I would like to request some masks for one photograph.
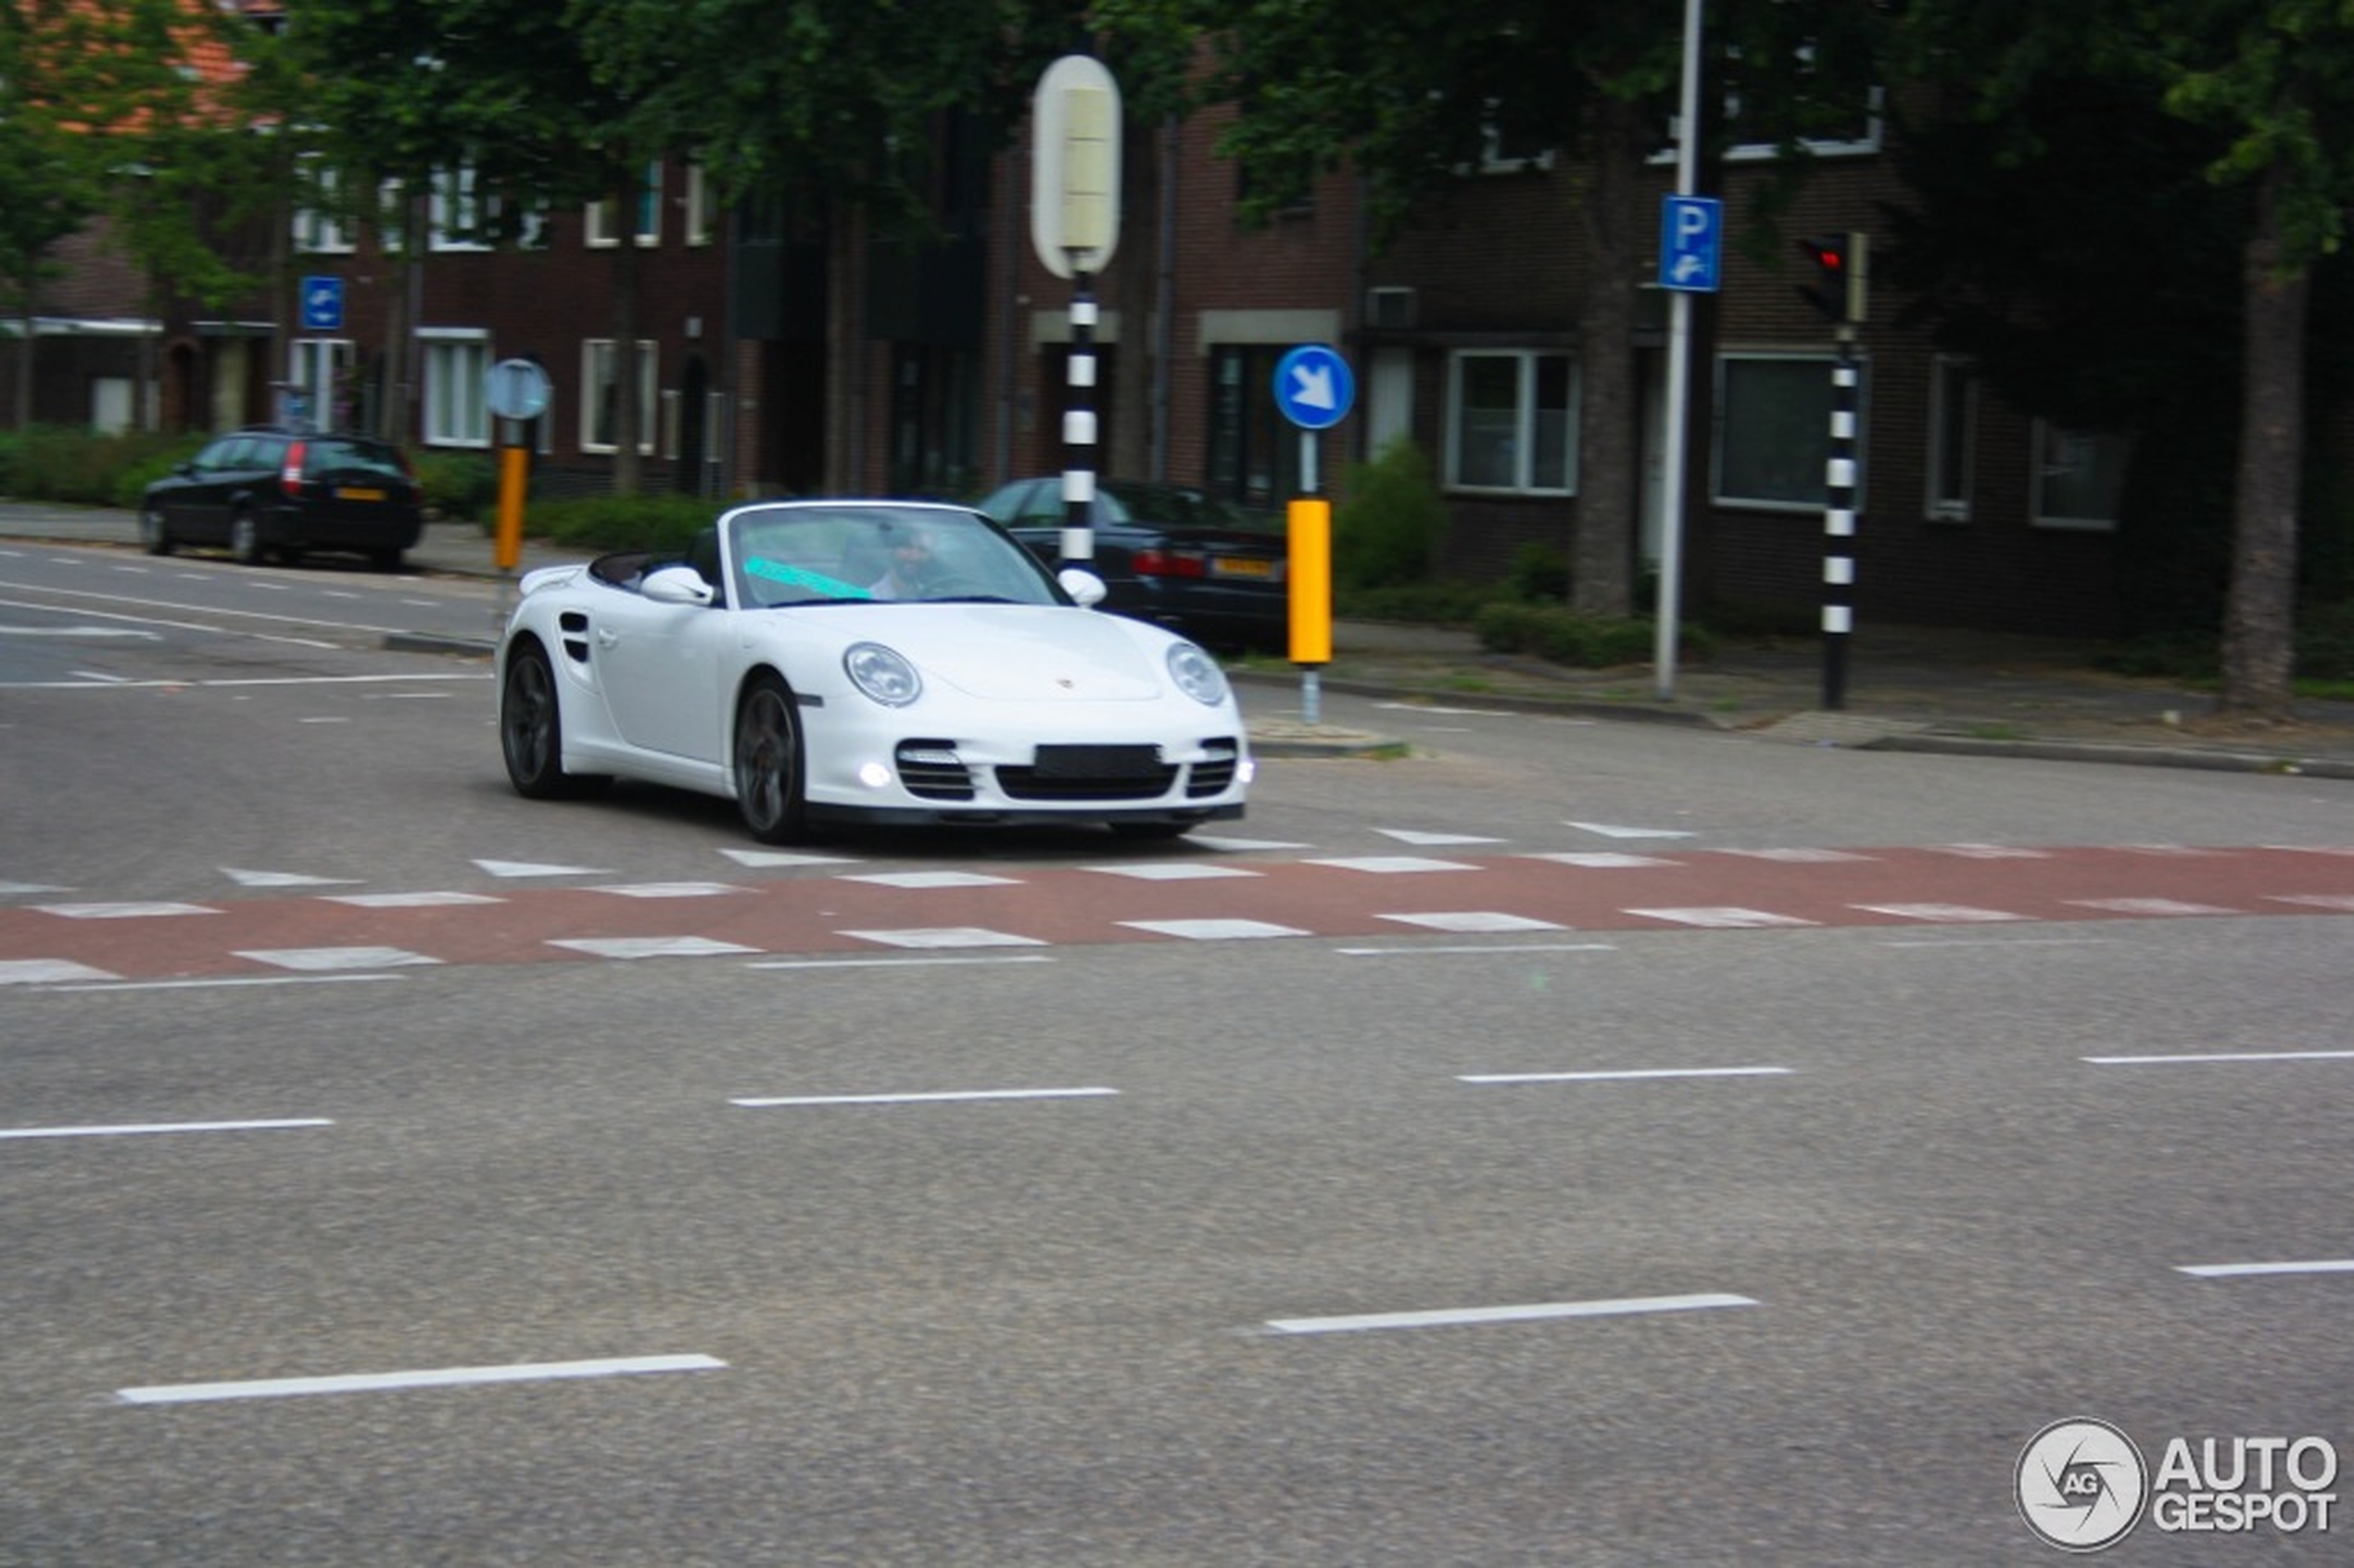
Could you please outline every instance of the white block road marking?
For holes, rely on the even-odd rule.
[[[1396,855],[1324,858],[1307,860],[1305,864],[1379,875],[1474,870],[1478,868],[1465,863],[1417,856]]]
[[[222,874],[243,886],[255,888],[350,885],[361,879],[356,879],[323,877],[296,872],[260,870],[221,867]]]
[[[514,879],[569,876],[610,875],[611,871],[601,868],[478,858],[473,863],[490,876],[504,879]]]
[[[590,1379],[629,1375],[725,1369],[728,1363],[711,1356],[696,1354],[644,1357],[235,1382],[156,1385],[118,1389],[117,1398],[131,1404],[161,1404],[309,1396],[544,1381]]]
[[[681,881],[640,884],[608,885],[590,888],[590,891],[639,899],[666,899],[714,896],[743,892],[749,890],[733,885],[702,881]]]
[[[39,959],[0,961],[0,984],[38,984],[84,980],[110,980],[119,978],[110,972],[66,960]]]
[[[1501,843],[1508,841],[1498,838],[1456,832],[1425,831],[1408,829],[1376,828],[1376,832],[1402,842],[1424,847],[1436,847],[1450,845],[1471,845]]]
[[[501,904],[507,901],[494,896],[447,891],[429,891],[411,892],[323,895],[323,901],[365,908],[417,908]]]
[[[1312,1334],[1410,1328],[1443,1327],[1663,1313],[1758,1305],[1753,1298],[1727,1294],[1696,1295],[1353,1315],[1270,1320],[1264,1326],[1272,1332],[1285,1334]]]
[[[1202,918],[1165,920],[1124,921],[1118,923],[1129,928],[1186,940],[1217,941],[1304,936],[1311,934],[1304,930],[1273,923],[1240,918]]]
[[[2319,1259],[2313,1260],[2178,1266],[2176,1271],[2193,1276],[2210,1279],[2293,1275],[2354,1273],[2354,1259]]]
[[[1972,859],[1993,860],[1997,859],[2039,859],[2051,857],[2046,851],[1985,843],[1958,843],[1955,844],[1926,846],[1927,852]]]
[[[1190,836],[1190,841],[1196,845],[1223,851],[1291,850],[1310,848],[1309,844],[1288,841],[1205,835],[1197,833]]]
[[[1018,879],[978,873],[946,870],[845,874],[840,879],[904,889],[918,890],[1019,885]]]
[[[1471,945],[1421,945],[1405,948],[1343,947],[1334,950],[1337,955],[1352,957],[1426,957],[1431,956],[1522,955],[1537,953],[1575,953],[1616,951],[1612,944],[1601,942],[1523,942]]]
[[[1405,913],[1379,915],[1380,919],[1456,933],[1560,930],[1571,929],[1553,922],[1502,912],[1462,911],[1456,912]]]
[[[1718,853],[1740,857],[1786,864],[1828,864],[1869,861],[1877,857],[1831,849],[1812,847],[1728,849]]]
[[[1676,860],[1619,852],[1548,852],[1529,854],[1525,858],[1593,869],[1613,869],[1676,866],[1684,863]]]
[[[11,1140],[221,1132],[323,1128],[335,1125],[331,1119],[310,1119],[45,1127],[0,1130],[0,1138]]]
[[[1566,821],[1564,825],[1602,837],[1623,840],[1655,839],[1687,839],[1696,836],[1690,831],[1577,821]]]
[[[1737,906],[1711,906],[1675,908],[1629,908],[1621,913],[1685,925],[1714,929],[1738,929],[1813,926],[1815,922],[1793,917]]]
[[[1241,867],[1194,862],[1147,862],[1130,865],[1082,866],[1080,869],[1094,873],[1142,880],[1158,881],[1261,877],[1264,873]]]
[[[235,955],[295,971],[320,972],[438,965],[439,959],[388,946],[341,946],[275,950],[239,950]]]
[[[1856,904],[1849,906],[1859,910],[1936,923],[1989,923],[2029,920],[2030,917],[2009,912],[1974,906],[1940,904]]]
[[[791,852],[725,848],[719,853],[748,867],[777,867],[804,866],[856,864],[854,857],[838,856]]]
[[[2158,857],[2207,857],[2227,853],[2220,850],[2167,843],[2128,843],[2111,846],[2120,853]]]
[[[947,956],[916,957],[888,956],[792,959],[751,962],[744,966],[747,969],[766,970],[1009,965],[1014,964],[1047,964],[1057,961],[1050,955],[1039,954],[1012,954],[989,956]]]
[[[1750,1066],[1728,1068],[1684,1069],[1652,1069],[1459,1075],[1458,1081],[1477,1085],[1498,1085],[1538,1083],[1780,1076],[1791,1075],[1793,1069],[1778,1066]]]
[[[2269,902],[2276,902],[2289,904],[2354,913],[2354,894],[2313,894],[2310,895],[2267,895]]]
[[[2123,1066],[2262,1063],[2344,1060],[2354,1060],[2354,1050],[2297,1051],[2087,1056],[2081,1059],[2091,1065]]]
[[[1108,1087],[1087,1087],[974,1091],[917,1092],[911,1093],[731,1098],[731,1105],[748,1108],[794,1107],[984,1102],[1117,1096],[1121,1092]]]
[[[2224,907],[2162,898],[2114,898],[2066,901],[2072,905],[2124,915],[2149,917],[2185,917],[2234,915],[2241,912]]]
[[[961,927],[845,930],[836,933],[894,947],[910,948],[938,948],[1048,945],[1038,939],[982,928]]]
[[[2354,845],[2311,845],[2269,844],[2259,847],[2280,852],[2347,856],[2354,856]]]
[[[310,716],[298,719],[298,723],[308,725],[340,725],[351,723],[348,716]]]
[[[626,960],[648,958],[758,955],[761,949],[694,936],[556,940],[548,945],[576,951],[591,956]]]
[[[40,912],[73,919],[99,919],[160,917],[218,914],[219,910],[210,907],[178,903],[158,902],[155,903],[93,903],[39,905],[32,906]]]

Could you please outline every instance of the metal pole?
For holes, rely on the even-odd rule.
[[[1311,727],[1321,724],[1321,666],[1310,664],[1302,665],[1301,710],[1303,722]],[[1313,497],[1318,489],[1317,455],[1317,437],[1314,432],[1303,429],[1299,436],[1299,464],[1302,497]]]
[[[1834,371],[1825,519],[1827,548],[1823,571],[1824,590],[1821,618],[1823,637],[1823,708],[1836,712],[1843,707],[1847,675],[1848,639],[1853,628],[1852,590],[1855,576],[1852,540],[1855,533],[1857,364],[1854,354],[1855,328],[1844,323],[1838,330],[1839,357]]]
[[[1654,664],[1657,694],[1663,701],[1674,698],[1677,667],[1690,393],[1689,369],[1691,308],[1690,293],[1679,289],[1671,294],[1662,493],[1662,535],[1655,614]],[[1696,178],[1702,0],[1686,0],[1681,70],[1676,192],[1680,196],[1693,195]]]
[[[1066,458],[1063,489],[1066,515],[1061,542],[1061,567],[1093,568],[1092,518],[1095,493],[1097,424],[1092,396],[1097,379],[1093,333],[1098,318],[1088,272],[1076,265],[1078,253],[1073,253],[1073,297],[1070,309],[1071,341],[1066,379],[1069,395],[1063,425]]]

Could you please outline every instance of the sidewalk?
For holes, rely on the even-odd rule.
[[[1322,692],[1686,726],[1750,734],[1766,742],[2143,764],[2354,778],[2354,702],[2306,702],[2292,725],[2253,728],[2223,726],[2212,717],[2213,696],[2165,681],[2108,675],[2093,666],[2096,644],[1937,628],[1875,626],[1867,621],[1850,640],[1844,705],[1837,712],[1822,711],[1822,652],[1809,640],[1725,646],[1708,660],[1682,664],[1666,696],[1648,664],[1593,672],[1485,652],[1467,631],[1348,621],[1335,624],[1334,661],[1318,674]],[[1249,690],[1255,746],[1265,754],[1382,750],[1386,739],[1301,721],[1302,672],[1279,658],[1259,655],[1233,671]],[[136,548],[136,520],[127,512],[0,501],[0,537]],[[433,523],[407,561],[415,572],[478,577],[496,576],[491,540],[475,524]],[[526,540],[521,569],[580,559],[582,555]]]

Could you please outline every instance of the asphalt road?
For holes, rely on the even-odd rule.
[[[2020,1516],[2014,1467],[2047,1423],[2102,1417],[2158,1459],[2172,1436],[2354,1440],[2347,955],[2354,882],[2347,786],[2310,779],[1860,753],[1632,727],[1334,702],[1335,717],[1411,739],[1409,761],[1270,760],[1247,819],[1188,845],[1136,847],[1088,833],[845,835],[791,859],[756,854],[725,805],[648,790],[548,807],[506,790],[479,664],[383,650],[378,624],[483,612],[480,588],[171,562],[158,583],[49,550],[0,569],[0,1563],[1994,1563],[2050,1559]],[[2343,1561],[2345,1531],[2170,1532],[2152,1516],[2112,1553],[2140,1564]]]

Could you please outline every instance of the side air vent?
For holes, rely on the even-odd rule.
[[[1377,331],[1403,332],[1414,330],[1419,324],[1419,297],[1417,288],[1405,286],[1379,286],[1367,290],[1366,320],[1369,327]]]

